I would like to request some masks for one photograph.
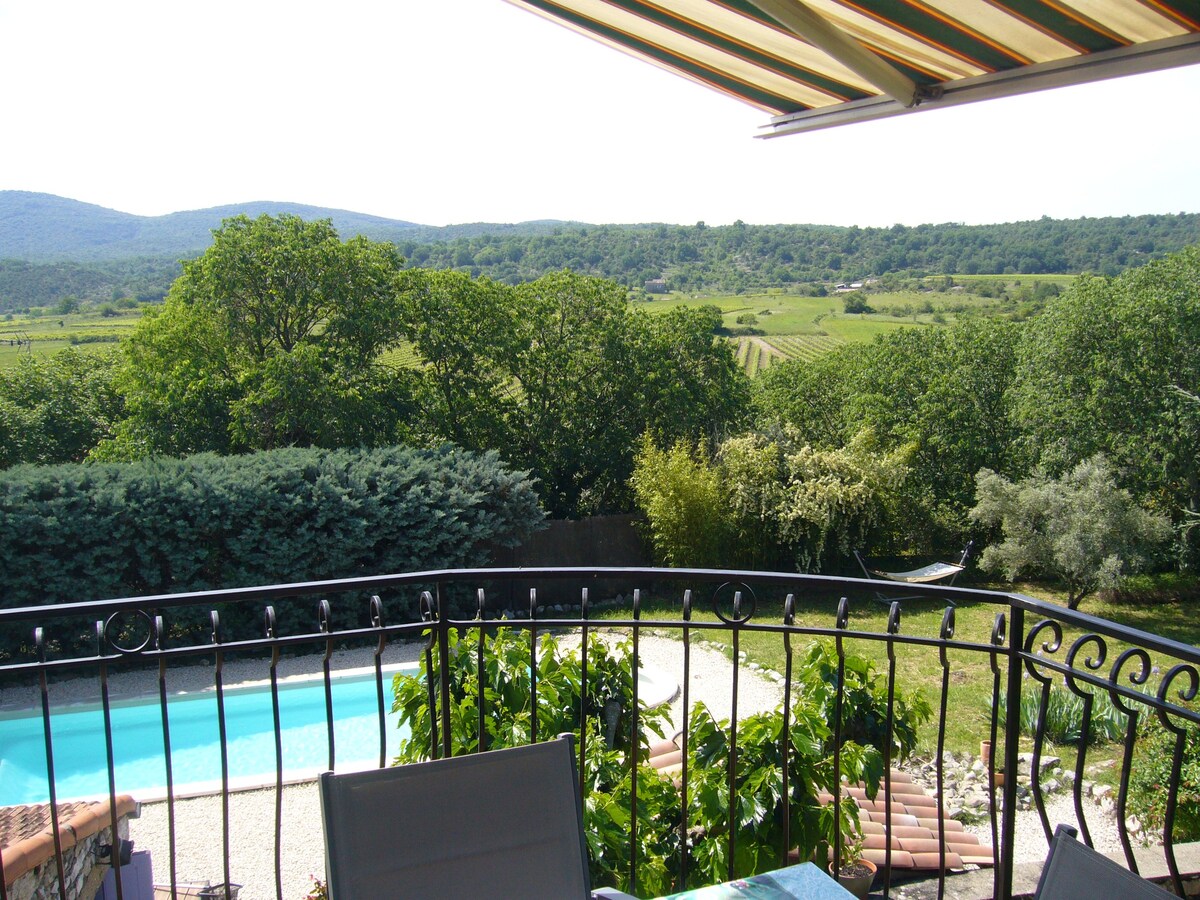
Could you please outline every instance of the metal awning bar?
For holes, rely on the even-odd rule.
[[[890,117],[919,110],[936,109],[1124,76],[1161,70],[1200,62],[1200,34],[1186,34],[1149,43],[1125,47],[963,79],[945,84],[942,96],[934,102],[908,108],[887,97],[871,98],[774,117],[758,137],[770,138]]]
[[[920,92],[916,83],[800,1],[796,0],[748,0],[755,7],[787,28],[799,37],[819,48],[873,85],[894,102],[906,108],[914,106],[920,100]]]

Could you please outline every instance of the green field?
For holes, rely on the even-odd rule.
[[[999,282],[1015,286],[1032,285],[1038,283],[1056,284],[1063,289],[1069,286],[1078,276],[1070,274],[1008,274],[1004,275],[986,274],[957,274],[952,277],[957,283]]]
[[[716,306],[722,313],[723,326],[730,334],[739,364],[751,376],[783,361],[793,359],[809,360],[844,343],[864,342],[904,327],[939,327],[967,317],[996,315],[1007,309],[1001,300],[972,293],[967,286],[958,285],[949,289],[920,291],[912,290],[866,294],[866,299],[873,313],[844,313],[843,295],[834,294],[824,297],[797,296],[778,291],[732,296],[727,295],[673,294],[657,297],[646,304],[651,311],[664,311],[677,307]],[[1035,283],[1053,283],[1063,288],[1076,276],[990,276],[955,276],[955,280],[1001,283],[1011,291]],[[751,324],[737,322],[749,314],[755,317]]]
[[[1075,276],[955,275],[956,285],[946,290],[945,278],[925,279],[935,289],[869,293],[865,297],[873,312],[848,314],[844,310],[844,296],[836,293],[823,297],[802,296],[777,290],[740,295],[668,294],[644,302],[644,307],[654,313],[677,307],[717,306],[740,364],[750,376],[788,359],[809,360],[844,343],[863,342],[904,327],[938,327],[968,316],[995,315],[1007,309],[1000,300],[971,293],[971,283],[988,284],[981,292],[1001,283],[1010,292],[1039,283],[1067,287]],[[0,321],[0,366],[12,365],[22,355],[48,355],[71,345],[86,351],[100,351],[127,337],[142,314],[142,308],[119,310],[106,316],[93,309],[66,315],[16,316]],[[405,344],[386,353],[386,363],[405,366],[416,364],[416,353]],[[736,321],[744,316],[754,316],[750,323]]]
[[[44,356],[51,355],[69,346],[74,346],[85,352],[99,352],[111,348],[124,337],[131,333],[142,313],[140,308],[124,310],[105,316],[93,311],[62,315],[48,315],[39,317],[21,316],[6,317],[0,324],[0,366],[12,365],[24,355]]]

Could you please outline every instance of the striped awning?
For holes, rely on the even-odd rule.
[[[836,0],[508,0],[513,3],[619,49],[760,108],[772,116],[763,136],[774,136],[1200,62],[1200,0]],[[1195,98],[1187,98],[1180,114],[1195,115]]]

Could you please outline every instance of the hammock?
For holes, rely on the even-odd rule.
[[[937,562],[912,570],[900,572],[891,572],[871,566],[858,550],[853,551],[855,556],[867,578],[910,584],[929,584],[945,581],[947,585],[952,585],[956,576],[965,569],[973,547],[973,542],[968,542],[963,551],[958,563]],[[884,603],[896,599],[915,599],[911,598],[887,597],[883,594],[878,594],[877,599]]]
[[[918,584],[934,583],[943,579],[956,575],[963,570],[966,566],[941,562],[937,562],[914,570],[903,572],[889,572],[877,569],[867,568],[869,574],[885,579],[898,582]]]

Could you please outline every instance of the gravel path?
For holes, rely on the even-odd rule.
[[[268,900],[275,897],[274,856],[269,836],[274,833],[276,798],[274,788],[240,791],[230,795],[230,878],[243,886],[240,900]],[[324,859],[319,801],[314,781],[284,786],[281,836],[282,894],[290,900],[305,898],[314,874],[323,873]],[[222,881],[221,860],[223,856],[222,801],[218,795],[176,800],[174,809],[176,838],[176,883]],[[692,646],[689,700],[705,702],[717,718],[729,717],[731,707],[731,663],[722,652],[706,647]],[[130,821],[130,834],[138,849],[150,850],[156,863],[156,881],[169,881],[168,811],[166,802],[145,802],[140,819]],[[675,639],[643,635],[640,646],[643,664],[657,673],[656,681],[678,686],[682,681],[682,644]],[[739,677],[738,716],[774,708],[782,698],[782,686],[760,672],[743,667]],[[1018,862],[1044,860],[1046,845],[1036,811],[1018,812],[1016,851]],[[109,684],[114,698],[140,696],[157,692],[156,672],[115,674]],[[173,690],[204,690],[212,687],[213,675],[211,664],[172,669],[169,682]],[[1093,805],[1087,810],[1093,837],[1100,849],[1119,849],[1112,815]],[[229,662],[224,669],[225,683],[264,681],[267,674],[262,661]],[[280,661],[281,678],[310,676],[321,671],[320,655]],[[95,680],[53,685],[54,700],[95,700]],[[374,661],[369,649],[336,653],[332,665],[338,671],[370,668]],[[1070,795],[1059,795],[1047,801],[1051,825],[1076,822]],[[390,646],[384,658],[385,665],[418,660],[420,644]],[[0,709],[29,705],[29,689],[0,690]],[[678,691],[671,704],[671,717],[677,729],[682,721],[682,691]],[[991,843],[987,824],[971,827],[985,842]]]

